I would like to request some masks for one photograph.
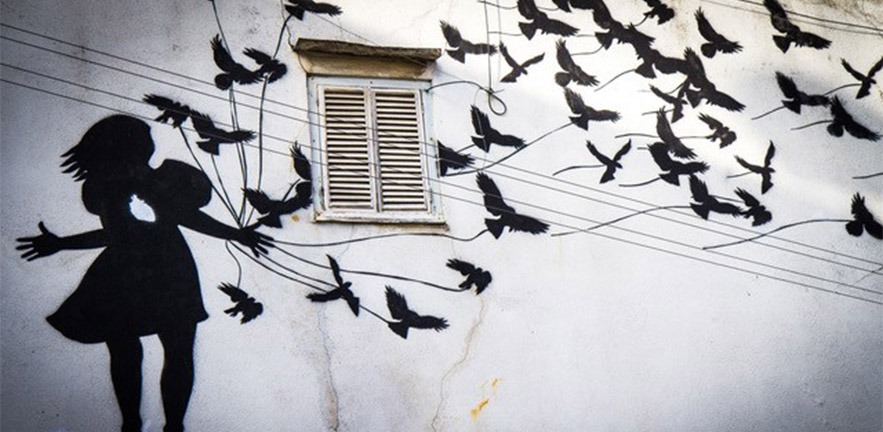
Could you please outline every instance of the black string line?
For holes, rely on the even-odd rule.
[[[871,27],[848,23],[840,23],[836,21],[823,19],[785,10],[790,15],[808,17],[813,19],[789,18],[789,20],[795,23],[803,23],[813,25],[817,27],[854,34],[873,36],[883,36],[881,30]],[[713,0],[700,0],[703,2],[760,15],[769,15],[766,9],[760,11],[732,5]],[[734,0],[740,2],[763,6],[762,4],[750,2],[742,0]],[[862,31],[850,30],[850,28],[869,29],[873,31]],[[828,22],[829,24],[836,23],[842,27],[833,26],[822,24]]]

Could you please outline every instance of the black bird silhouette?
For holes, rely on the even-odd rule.
[[[695,18],[697,22],[700,35],[708,42],[701,45],[700,49],[703,55],[709,58],[713,58],[717,52],[726,53],[734,53],[742,50],[742,46],[737,42],[731,41],[718,33],[711,25],[700,8],[695,13]]]
[[[561,10],[565,12],[571,12],[570,6],[569,4],[569,0],[552,0],[553,4],[554,4]]]
[[[831,102],[830,109],[831,113],[834,117],[831,123],[827,126],[827,130],[831,136],[842,137],[844,129],[848,133],[856,138],[874,141],[879,140],[880,135],[855,121],[853,117],[846,111],[838,97],[835,96]]]
[[[293,147],[290,148],[290,152],[292,159],[293,166],[295,171],[304,182],[312,182],[312,175],[311,164],[302,151],[301,152],[300,144],[296,142]]]
[[[656,39],[638,30],[634,24],[624,25],[615,20],[612,20],[606,32],[595,32],[596,39],[605,49],[609,49],[615,40],[618,43],[631,45],[641,59],[647,54],[654,52],[650,46]]]
[[[493,236],[498,239],[501,235],[505,227],[509,227],[509,231],[519,231],[534,234],[544,233],[548,230],[549,225],[529,216],[524,216],[516,213],[514,209],[505,203],[495,182],[484,173],[480,172],[477,175],[477,183],[479,188],[483,194],[484,205],[487,211],[493,215],[499,217],[496,219],[485,219],[486,226]]]
[[[464,290],[468,290],[473,284],[476,288],[476,295],[481,294],[488,286],[492,280],[492,276],[490,272],[483,270],[483,269],[472,264],[458,259],[448,259],[446,266],[457,271],[467,278],[457,286]]]
[[[244,324],[254,319],[263,313],[263,305],[254,298],[249,296],[246,292],[231,284],[223,283],[218,286],[218,289],[228,295],[235,304],[232,308],[223,311],[232,317],[235,317],[241,313],[240,323]]]
[[[458,153],[454,150],[438,142],[439,153],[439,157],[438,157],[441,176],[447,175],[448,170],[457,170],[464,169],[471,166],[474,160],[472,156]]]
[[[671,104],[673,108],[672,113],[671,122],[674,123],[683,117],[683,108],[686,101],[681,93],[676,96],[672,96],[663,92],[655,86],[650,85],[651,92],[665,102]]]
[[[619,162],[622,157],[630,151],[631,147],[631,139],[616,153],[612,159],[600,153],[597,149],[591,142],[587,140],[587,147],[590,153],[600,162],[606,166],[606,168],[600,180],[602,184],[613,180],[617,168],[622,168],[622,166]]]
[[[338,287],[323,293],[309,293],[306,297],[314,302],[327,302],[340,299],[344,299],[354,315],[358,316],[360,307],[360,299],[354,295],[350,288],[353,283],[344,281],[340,274],[340,269],[337,262],[328,254],[329,262],[336,282]]]
[[[663,3],[659,0],[644,0],[645,3],[651,8],[650,11],[644,13],[644,17],[651,18],[656,17],[658,21],[658,24],[662,24],[670,20],[674,17],[675,13],[673,9]]]
[[[711,104],[724,108],[731,111],[742,111],[745,107],[744,105],[725,93],[717,90],[715,85],[707,78],[701,58],[693,50],[689,48],[685,50],[684,57],[685,63],[687,70],[683,72],[687,75],[686,84],[697,89],[692,91],[689,87],[684,89],[684,93],[692,107],[696,107],[703,99]]]
[[[577,33],[578,29],[563,22],[549,18],[547,14],[539,10],[533,0],[517,0],[517,7],[520,14],[526,19],[530,21],[526,23],[520,22],[519,27],[524,35],[529,39],[532,39],[538,29],[544,34],[556,34],[562,36],[571,36]]]
[[[222,43],[219,35],[216,35],[211,42],[213,53],[214,62],[223,72],[215,76],[214,80],[216,87],[222,90],[226,90],[230,88],[234,82],[245,85],[259,82],[263,75],[263,72],[253,71],[238,63],[233,59],[230,53]]]
[[[859,236],[865,231],[870,235],[878,239],[883,239],[883,226],[874,217],[866,207],[864,198],[857,192],[853,197],[851,207],[851,212],[855,219],[847,223],[845,227],[848,233],[854,236]]]
[[[800,115],[802,106],[829,106],[830,100],[827,96],[821,95],[810,95],[799,90],[796,85],[793,79],[780,72],[776,71],[776,79],[780,89],[787,100],[782,101],[783,105],[788,109]]]
[[[270,198],[263,192],[248,188],[244,189],[245,196],[247,200],[262,217],[258,219],[258,223],[269,227],[278,228],[282,227],[281,220],[281,216],[291,214],[300,209],[307,208],[312,202],[312,186],[310,181],[298,182],[294,187],[296,192],[294,197],[288,198],[288,193],[280,200],[275,200]]]
[[[144,95],[143,101],[156,107],[163,112],[154,120],[161,123],[165,123],[170,120],[173,127],[180,128],[183,123],[191,115],[191,109],[187,106],[171,99],[153,94]]]
[[[680,185],[679,177],[682,175],[690,175],[707,172],[709,166],[705,163],[700,161],[696,161],[685,163],[673,160],[669,155],[669,146],[664,143],[658,142],[650,145],[649,150],[654,160],[660,169],[668,172],[658,175],[663,180],[674,185]]]
[[[287,72],[287,66],[264,52],[251,48],[247,48],[242,52],[260,66],[254,73],[266,79],[268,83],[276,81],[284,76]]]
[[[214,155],[219,155],[219,148],[220,144],[229,144],[252,141],[256,136],[253,131],[245,130],[241,130],[225,131],[215,126],[211,118],[207,115],[191,110],[191,121],[195,130],[203,140],[196,143],[202,150]]]
[[[559,72],[555,74],[555,80],[557,84],[563,87],[567,85],[572,81],[583,86],[594,86],[599,83],[596,77],[588,74],[579,66],[574,61],[570,53],[566,48],[564,40],[560,39],[556,44],[556,59],[563,72]]]
[[[761,205],[758,199],[743,189],[737,188],[735,191],[736,195],[740,198],[747,207],[742,213],[743,217],[753,219],[752,226],[758,226],[768,223],[772,218],[772,214],[767,210],[765,206]]]
[[[861,83],[860,87],[856,95],[857,100],[866,96],[870,93],[870,87],[878,82],[873,78],[883,67],[883,57],[874,65],[873,65],[866,75],[859,72],[852,67],[846,60],[841,58],[841,63],[846,70],[857,80]]]
[[[801,31],[801,29],[790,21],[785,10],[777,0],[764,0],[763,4],[769,12],[772,25],[777,31],[784,34],[784,36],[778,35],[773,36],[774,42],[783,53],[787,51],[792,43],[796,46],[805,46],[817,49],[824,49],[829,47],[831,43],[830,41],[812,33]]]
[[[740,216],[743,211],[738,206],[728,203],[721,202],[716,198],[709,194],[706,184],[694,175],[690,175],[690,188],[692,197],[695,202],[689,205],[697,215],[707,220],[710,212],[712,212],[734,216]]]
[[[705,114],[700,114],[699,119],[707,125],[712,130],[712,134],[705,137],[713,142],[716,140],[720,140],[720,148],[727,147],[735,141],[737,137],[735,133],[729,128],[724,125],[721,122],[710,116]]]
[[[507,147],[511,147],[520,148],[526,145],[523,139],[512,135],[503,134],[499,132],[491,126],[488,116],[477,107],[472,104],[471,111],[472,122],[475,134],[471,138],[474,144],[485,152],[489,152],[491,144],[495,144]]]
[[[501,42],[499,47],[500,51],[506,62],[512,69],[512,70],[500,80],[503,82],[515,82],[520,75],[527,75],[527,67],[537,63],[543,60],[545,53],[536,56],[522,63],[519,63],[511,57],[505,45]]]
[[[335,16],[341,14],[342,10],[337,6],[332,4],[326,3],[315,2],[311,0],[287,0],[290,5],[285,5],[286,11],[299,20],[303,20],[305,13],[320,14]]]
[[[620,118],[617,112],[609,110],[597,110],[586,105],[580,95],[574,91],[565,87],[564,90],[566,101],[572,113],[577,115],[570,117],[571,123],[587,131],[589,121],[607,121],[616,122]]]
[[[661,108],[657,113],[657,121],[656,128],[657,134],[661,140],[667,147],[669,151],[678,157],[688,159],[694,159],[696,156],[695,152],[684,144],[681,139],[675,135],[667,118],[664,108]]]
[[[431,329],[438,331],[445,329],[449,326],[445,319],[433,316],[425,315],[420,315],[410,309],[404,296],[391,287],[386,285],[386,296],[387,304],[391,317],[397,321],[388,323],[389,328],[395,333],[401,337],[407,339],[410,328],[421,329]]]
[[[770,165],[771,161],[775,154],[775,148],[774,144],[771,140],[764,160],[764,165],[762,166],[753,165],[747,162],[739,156],[735,156],[735,158],[740,165],[753,173],[759,174],[762,178],[761,189],[762,194],[765,194],[773,185],[771,180],[771,176],[775,169],[771,168]]]
[[[469,54],[482,55],[480,54],[490,55],[496,53],[496,46],[483,43],[474,43],[462,38],[458,29],[444,21],[440,21],[441,28],[448,45],[453,49],[446,50],[447,54],[454,59],[465,64],[465,55]]]

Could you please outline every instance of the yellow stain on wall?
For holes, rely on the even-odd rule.
[[[296,215],[292,215],[291,218],[292,221],[297,222],[299,221],[299,216],[295,214]]]
[[[477,406],[470,411],[470,415],[471,415],[473,421],[476,421],[478,416],[484,408],[488,405],[490,401],[489,398],[485,398],[487,399],[482,400]]]

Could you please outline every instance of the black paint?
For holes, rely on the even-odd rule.
[[[735,158],[740,165],[753,173],[761,175],[762,179],[761,188],[762,195],[772,188],[773,184],[771,178],[772,173],[776,170],[770,167],[771,161],[775,154],[775,148],[774,144],[771,140],[765,156],[763,166],[754,165],[747,162],[739,156],[735,156]]]
[[[486,226],[493,236],[498,239],[501,235],[504,228],[508,227],[510,231],[519,231],[534,234],[539,234],[544,233],[548,230],[549,225],[532,217],[521,215],[515,212],[514,208],[507,205],[503,199],[498,188],[493,180],[484,173],[479,172],[476,177],[477,184],[483,195],[483,200],[486,210],[493,215],[499,217],[496,219],[485,219]]]
[[[386,296],[387,304],[391,317],[397,321],[388,323],[389,328],[395,333],[406,340],[409,333],[409,329],[413,328],[418,329],[432,329],[436,331],[441,331],[449,326],[445,319],[433,316],[418,314],[409,308],[408,304],[404,296],[391,287],[386,285]]]

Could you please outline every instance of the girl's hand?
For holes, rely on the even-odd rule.
[[[47,229],[42,221],[37,224],[41,234],[37,236],[17,238],[17,241],[21,243],[15,250],[23,251],[21,257],[29,261],[48,256],[54,254],[62,249],[62,243],[59,237]]]
[[[255,224],[241,228],[239,231],[239,235],[236,241],[250,248],[256,257],[258,257],[268,254],[268,248],[274,247],[272,241],[275,240],[271,237],[256,231],[260,224]]]

